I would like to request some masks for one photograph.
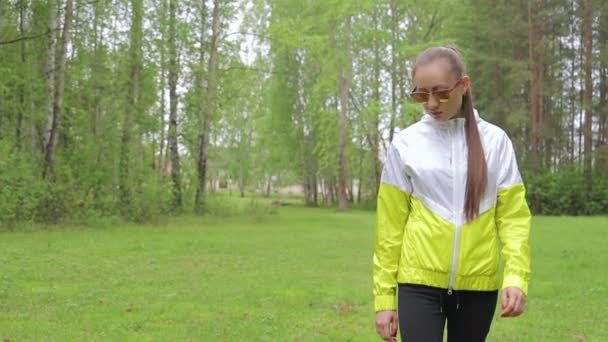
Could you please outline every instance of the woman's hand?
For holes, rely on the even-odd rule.
[[[520,315],[524,311],[526,302],[526,297],[522,290],[518,288],[514,287],[508,287],[502,290],[502,310],[501,317],[515,317]]]
[[[376,313],[376,329],[381,338],[385,341],[390,342],[397,342],[398,318],[397,311],[389,311],[380,311]]]

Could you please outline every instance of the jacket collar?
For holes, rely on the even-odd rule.
[[[425,122],[442,129],[448,129],[452,127],[463,127],[465,123],[466,119],[464,118],[457,118],[451,119],[447,121],[439,121],[435,120],[432,116],[425,111],[423,116],[421,119],[422,122]],[[480,123],[481,119],[477,110],[478,109],[474,109],[474,115],[475,119],[478,124]]]

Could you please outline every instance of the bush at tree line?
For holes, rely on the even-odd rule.
[[[36,161],[22,157],[5,149],[0,148],[4,157],[0,159],[0,226],[10,226],[19,222],[60,223],[68,221],[82,223],[105,217],[119,217],[125,208],[118,207],[113,189],[106,186],[97,189],[99,181],[90,177],[81,178],[65,170],[60,170],[62,176],[58,182],[52,184],[40,178]],[[608,178],[598,174],[594,175],[591,192],[586,196],[583,171],[577,168],[557,172],[523,170],[522,175],[527,188],[528,202],[533,213],[539,215],[608,215]],[[148,174],[143,179],[133,197],[133,202],[127,210],[129,217],[123,218],[130,221],[141,222],[152,217],[169,214],[170,187],[159,185],[153,174]]]
[[[557,172],[542,171],[538,172],[524,171],[522,175],[526,185],[528,202],[531,209],[534,214],[546,215],[603,215],[608,214],[608,179],[600,174],[593,175],[592,180],[592,188],[588,195],[586,195],[585,188],[585,178],[580,168],[573,168]]]

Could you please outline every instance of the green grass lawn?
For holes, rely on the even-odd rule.
[[[374,325],[371,273],[374,215],[371,211],[355,211],[344,214],[331,209],[312,209],[293,206],[280,208],[277,213],[262,219],[240,215],[231,218],[207,217],[174,218],[163,224],[106,228],[56,228],[26,232],[12,231],[0,233],[0,341],[140,340],[161,341],[185,340],[194,341],[377,341]],[[520,319],[504,319],[497,316],[488,341],[608,341],[608,218],[536,217],[534,221],[532,236],[533,271],[528,310]]]

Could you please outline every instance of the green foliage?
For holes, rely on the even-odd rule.
[[[221,0],[218,72],[211,87],[208,83],[213,4],[208,1],[176,1],[177,107],[177,128],[184,208],[177,210],[166,206],[172,195],[167,136],[169,97],[169,0],[112,1],[77,1],[74,7],[72,37],[68,50],[61,124],[56,159],[57,181],[48,183],[40,178],[51,105],[54,98],[47,68],[49,4],[55,4],[57,30],[51,36],[59,40],[63,23],[63,1],[0,1],[0,43],[24,36],[29,38],[0,45],[0,133],[2,157],[0,224],[13,224],[17,221],[61,222],[89,222],[122,216],[125,220],[143,222],[168,214],[181,214],[190,210],[198,185],[198,151],[203,115],[209,107],[208,89],[218,90],[210,112],[207,181],[222,180],[240,184],[239,192],[248,193],[282,185],[303,184],[307,190],[306,203],[332,205],[337,179],[340,104],[339,83],[352,67],[352,83],[349,93],[345,146],[346,184],[361,184],[361,193],[350,194],[360,207],[373,207],[379,168],[391,136],[420,119],[421,107],[406,100],[412,85],[411,68],[416,56],[426,47],[456,42],[463,53],[472,79],[477,108],[485,119],[502,127],[513,138],[519,156],[530,156],[530,88],[528,7],[522,2],[469,0],[431,0],[414,3],[382,0],[326,1],[270,0],[235,1]],[[579,140],[583,59],[580,54],[582,5],[576,1],[545,1],[539,11],[542,55],[544,123],[538,131],[546,172],[527,174],[532,207],[536,213],[606,213],[606,154],[601,150],[608,134],[599,132],[606,109],[605,75],[608,51],[604,42],[608,5],[595,1],[593,83],[605,92],[594,90],[594,165],[597,173],[591,193],[584,200],[581,173],[570,167],[583,157]],[[231,205],[211,196],[207,213],[230,213]],[[250,212],[265,212],[254,200]],[[124,200],[120,203],[118,190],[124,190]]]
[[[520,95],[527,91],[528,65],[527,7],[514,2],[503,1],[493,2],[470,0],[461,4],[463,10],[455,11],[454,16],[446,33],[459,47],[464,56],[467,67],[472,80],[472,88],[476,106],[485,119],[498,125],[509,132],[514,131],[523,125],[521,121],[529,120],[529,98]],[[480,25],[488,29],[479,30]],[[496,13],[505,13],[497,16]],[[471,17],[477,18],[471,21]]]
[[[158,182],[157,174],[151,173],[139,184],[135,185],[136,191],[136,195],[130,205],[131,209],[129,215],[125,219],[132,222],[145,223],[154,222],[167,215],[171,212],[171,203],[170,199],[172,190],[170,184]]]
[[[533,213],[541,215],[599,215],[608,213],[608,180],[601,177],[593,177],[593,188],[590,194],[589,198],[585,198],[585,187],[584,176],[581,170],[577,168],[571,168],[556,172],[545,171],[543,172],[524,172],[523,175],[527,190],[527,196],[530,207]]]
[[[277,213],[277,208],[272,203],[273,199],[263,198],[254,192],[249,194],[244,198],[242,198],[234,192],[223,191],[214,193],[206,198],[205,209],[205,214],[214,217],[237,217],[242,216],[252,218],[256,221],[263,221],[268,215],[273,215]]]
[[[26,221],[30,221],[36,214],[37,209],[46,194],[45,186],[39,175],[35,173],[36,168],[36,162],[12,150],[5,141],[0,140],[0,176],[0,226],[11,226],[18,222]]]

